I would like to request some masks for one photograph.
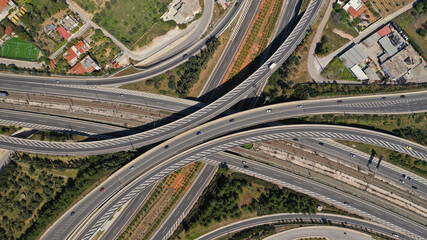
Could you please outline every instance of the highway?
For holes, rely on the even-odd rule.
[[[284,126],[258,129],[234,134],[205,143],[174,156],[161,163],[153,163],[159,159],[166,159],[165,154],[159,156],[155,159],[149,159],[140,157],[126,166],[110,177],[103,183],[104,190],[101,194],[97,189],[93,190],[74,211],[76,212],[72,218],[79,222],[88,214],[88,210],[96,209],[96,205],[115,192],[126,182],[137,177],[125,190],[121,191],[110,200],[108,206],[98,211],[95,218],[84,229],[78,239],[89,239],[105,221],[118,209],[144,189],[168,174],[189,163],[208,157],[215,160],[213,154],[241,145],[253,142],[298,137],[322,133],[331,137],[336,134],[344,135],[353,128],[333,126],[323,126],[315,131],[316,125],[305,125],[301,126]],[[318,198],[322,196],[322,200],[359,214],[363,214],[378,222],[390,225],[395,229],[400,229],[411,236],[411,232],[421,237],[427,233],[425,227],[381,208],[373,205],[362,200],[358,200],[351,196],[301,177],[292,176],[282,171],[256,163],[250,163],[248,170],[243,169],[239,160],[232,164],[228,158],[226,163],[230,166],[234,165],[249,175],[254,175],[267,180],[278,179],[282,185]],[[351,136],[360,138],[370,136],[356,136],[364,131],[359,129],[352,131]],[[307,131],[307,135],[299,132],[302,127]],[[351,206],[344,206],[343,201],[349,202]],[[135,170],[129,171],[129,166],[134,166]],[[341,132],[337,133],[336,128],[340,128]],[[62,224],[58,223],[61,228],[66,227]],[[59,237],[52,237],[48,239],[56,239]],[[300,129],[297,133],[294,129]]]
[[[359,219],[344,216],[340,215],[326,214],[317,214],[313,215],[305,214],[300,214],[284,213],[282,214],[276,214],[259,217],[252,218],[227,225],[204,235],[196,239],[199,240],[210,240],[217,239],[223,236],[230,234],[235,233],[242,230],[253,227],[268,224],[277,224],[290,223],[294,221],[299,222],[305,221],[310,222],[318,223],[322,224],[330,222],[337,225],[352,226],[359,226],[370,229],[391,236],[392,230],[383,226],[370,222]]]
[[[206,112],[205,108],[210,108],[210,105],[196,112],[171,123],[162,126],[148,131],[123,137],[92,142],[73,143],[69,142],[47,142],[23,139],[19,139],[7,136],[0,136],[0,144],[3,148],[20,151],[50,154],[71,155],[88,155],[114,152],[133,149],[151,144],[176,136],[167,142],[173,144],[174,140],[184,135],[189,143],[184,149],[207,140],[221,135],[257,125],[282,119],[318,114],[340,113],[377,114],[399,114],[419,112],[426,112],[427,103],[427,96],[425,91],[422,92],[408,93],[405,98],[401,98],[399,94],[379,95],[358,97],[336,98],[317,100],[310,100],[293,102],[271,105],[241,112],[206,123],[194,128],[200,122],[206,121],[211,118]],[[421,159],[427,158],[419,156],[414,156],[412,151],[408,149],[394,149],[397,151],[406,153]],[[191,127],[193,130],[177,136],[178,133],[186,130]],[[386,100],[381,100],[381,96],[385,96]],[[296,105],[301,105],[301,108],[297,108]],[[214,131],[213,134],[205,134]],[[202,134],[196,135],[197,131]],[[343,103],[338,103],[341,99]],[[164,143],[162,147],[168,144]]]

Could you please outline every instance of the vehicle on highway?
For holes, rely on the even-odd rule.
[[[296,138],[291,139],[294,141],[298,141],[298,139]]]
[[[252,85],[255,89],[257,85],[255,83]]]
[[[303,108],[303,105],[297,105],[296,108]]]
[[[266,112],[268,113],[272,111],[272,109],[267,109]]]
[[[246,165],[242,166],[246,169],[249,169],[249,166]]]
[[[75,213],[73,210],[70,215],[73,216]]]
[[[242,164],[247,165],[247,162],[246,161],[242,161]]]
[[[417,187],[413,185],[412,188],[415,190],[417,190]]]
[[[410,176],[406,176],[406,179],[412,181],[412,178]]]
[[[59,80],[55,80],[55,83],[59,83],[60,81]]]
[[[344,205],[349,206],[349,203],[348,202],[344,202]]]
[[[399,237],[396,233],[392,233],[392,236],[398,238]]]
[[[270,68],[268,69],[273,69],[277,64],[274,62],[270,62],[272,63],[269,63],[268,67]]]
[[[407,96],[403,95],[400,95],[400,98],[405,98]]]
[[[381,100],[386,100],[386,97],[381,97]]]
[[[406,148],[410,150],[412,150],[412,147],[407,145]]]
[[[170,146],[166,145],[165,144],[164,149],[168,149],[168,147]]]
[[[344,102],[342,100],[338,100],[337,102],[338,104],[342,104]]]
[[[134,170],[134,166],[132,166],[131,165],[130,170]]]
[[[322,142],[318,142],[320,143],[318,144],[323,146],[325,144]]]
[[[406,182],[402,179],[399,179],[399,182],[404,183]]]
[[[183,58],[185,58],[189,55],[187,54],[185,54],[184,53]]]
[[[199,131],[195,133],[197,134],[195,135],[200,135],[202,133]]]
[[[350,156],[354,158],[356,157],[356,155],[352,153],[350,153]]]
[[[9,95],[7,91],[0,91],[0,96],[4,96],[5,97]]]
[[[402,174],[402,178],[406,179],[406,174]]]
[[[125,94],[120,94],[121,97],[125,96],[123,95]]]
[[[101,193],[104,189],[104,187],[101,187],[100,190]]]
[[[234,119],[230,119],[229,122],[234,122]]]

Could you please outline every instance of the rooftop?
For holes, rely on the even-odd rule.
[[[364,51],[360,45],[356,44],[351,48],[339,57],[343,63],[347,68],[351,68],[356,65],[358,65],[368,58],[368,56]]]
[[[388,36],[385,36],[380,39],[379,40],[380,45],[382,46],[385,51],[390,55],[388,56],[392,56],[398,52],[398,50],[391,42]]]
[[[64,39],[68,39],[71,35],[70,33],[65,30],[62,26],[61,26],[57,28],[57,30],[61,35]]]

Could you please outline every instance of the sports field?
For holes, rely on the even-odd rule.
[[[9,40],[5,42],[4,42],[0,50],[0,56],[2,57],[15,59],[28,60],[34,61],[38,59],[39,53],[39,49],[34,46],[31,42],[25,40],[21,40],[17,38],[13,38]]]

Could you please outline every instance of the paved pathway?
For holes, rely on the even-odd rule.
[[[330,240],[373,240],[370,236],[364,233],[353,230],[338,227],[322,226],[316,226],[312,227],[304,227],[293,229],[273,235],[269,237],[265,238],[265,240],[291,240],[303,238],[312,238],[316,237],[320,238],[325,237]]]
[[[351,41],[346,44],[332,53],[326,56],[321,58],[315,56],[314,52],[317,42],[319,42],[322,35],[323,30],[332,11],[332,5],[333,1],[331,1],[325,14],[319,26],[315,36],[310,47],[309,54],[308,63],[308,70],[310,75],[314,81],[319,82],[330,82],[330,80],[326,79],[319,74],[325,66],[336,56],[345,49],[349,47],[350,45],[358,43],[364,38],[368,36],[373,31],[390,21],[394,18],[408,10],[411,9],[415,1],[411,2],[390,15],[378,21],[371,25]],[[335,82],[342,83],[346,83],[350,81],[339,81],[339,80]],[[362,82],[349,82],[355,84]]]
[[[104,34],[106,36],[112,39],[113,42],[123,51],[124,55],[132,59],[139,61],[143,60],[151,56],[162,49],[167,48],[174,43],[185,37],[185,36],[194,38],[195,37],[200,38],[204,32],[207,28],[209,24],[213,14],[213,1],[208,0],[204,0],[204,4],[205,8],[204,12],[201,18],[188,26],[185,30],[174,36],[167,39],[167,41],[160,41],[159,44],[153,45],[148,49],[143,49],[139,51],[131,51],[122,43],[107,31],[98,25],[90,19],[82,9],[77,6],[74,2],[70,0],[66,0],[67,3],[72,11],[76,12],[83,21],[91,26],[96,29],[100,29]]]
[[[4,58],[0,58],[0,63],[2,63],[8,65],[13,64],[18,67],[23,68],[28,68],[32,69],[33,68],[37,69],[41,69],[43,65],[43,62],[39,63],[38,62],[28,61],[13,59]]]

